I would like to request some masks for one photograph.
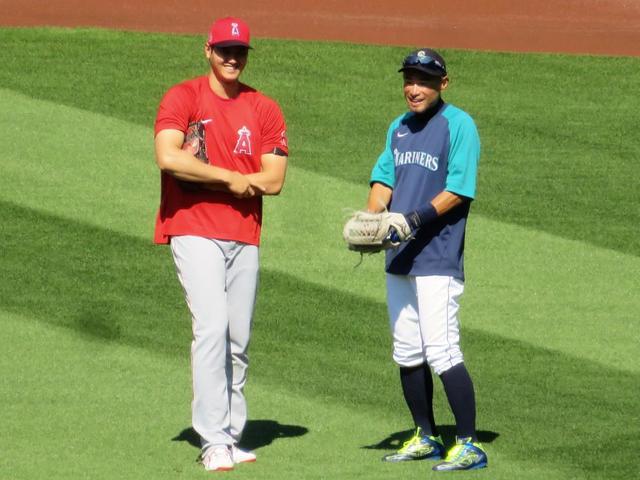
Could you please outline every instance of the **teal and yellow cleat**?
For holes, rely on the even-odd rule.
[[[385,455],[382,460],[386,462],[401,462],[405,461],[429,459],[438,460],[443,458],[444,452],[444,447],[440,437],[429,436],[423,433],[421,428],[417,427],[415,433],[408,441],[404,442],[402,446],[397,452]]]
[[[456,438],[456,445],[450,449],[444,461],[437,463],[433,468],[434,471],[472,470],[487,467],[488,461],[487,456],[479,442],[472,442],[471,438]]]

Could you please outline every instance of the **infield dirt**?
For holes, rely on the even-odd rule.
[[[447,1],[425,0],[411,4],[386,0],[265,0],[236,0],[232,2],[217,2],[209,0],[115,0],[108,2],[101,0],[23,0],[17,9],[11,0],[0,0],[0,26],[91,26],[148,31],[204,34],[213,18],[230,15],[241,16],[252,26],[253,34],[259,37],[346,41],[361,43],[508,51],[557,52],[640,56],[640,2],[625,0],[570,0],[559,2],[544,0],[451,0]]]

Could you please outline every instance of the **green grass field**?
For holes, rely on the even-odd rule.
[[[190,426],[189,317],[167,248],[151,245],[159,175],[153,159],[153,118],[162,93],[173,83],[205,72],[200,37],[66,29],[0,29],[0,139],[2,227],[0,267],[1,391],[0,478],[203,478],[208,475],[194,461],[198,451]],[[640,89],[639,58],[496,53],[444,50],[453,79],[445,99],[469,111],[477,121],[483,144],[478,197],[470,218],[466,251],[467,280],[462,312],[464,351],[477,389],[479,435],[490,455],[490,468],[466,475],[486,479],[625,479],[637,477],[640,428],[639,297],[640,143],[636,94]],[[435,478],[428,464],[384,465],[378,458],[399,443],[411,425],[390,355],[381,256],[359,257],[345,249],[340,235],[346,209],[364,205],[369,171],[383,145],[387,123],[404,109],[397,70],[404,48],[258,39],[244,79],[279,100],[287,118],[292,149],[287,183],[281,197],[267,198],[262,253],[262,279],[256,315],[248,393],[250,416],[244,442],[259,453],[259,463],[239,466],[229,477],[268,479]],[[438,381],[435,414],[450,442],[455,430]]]

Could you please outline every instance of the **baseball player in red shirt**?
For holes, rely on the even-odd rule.
[[[170,244],[179,280],[183,287],[192,318],[193,338],[191,349],[193,382],[192,420],[194,429],[201,437],[201,460],[206,470],[231,470],[236,463],[256,461],[255,454],[241,450],[238,446],[247,417],[246,401],[243,393],[248,363],[247,353],[258,280],[258,254],[262,216],[262,195],[279,195],[285,179],[288,152],[285,121],[276,102],[238,80],[247,63],[250,46],[249,28],[241,19],[227,17],[214,21],[203,51],[210,65],[209,74],[172,86],[161,101],[155,124],[155,148],[157,164],[161,171],[161,201],[155,229],[155,243]]]

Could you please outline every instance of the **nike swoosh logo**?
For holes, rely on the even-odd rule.
[[[401,134],[400,132],[397,132],[397,137],[400,138],[407,136],[409,133],[410,132],[405,132]]]

